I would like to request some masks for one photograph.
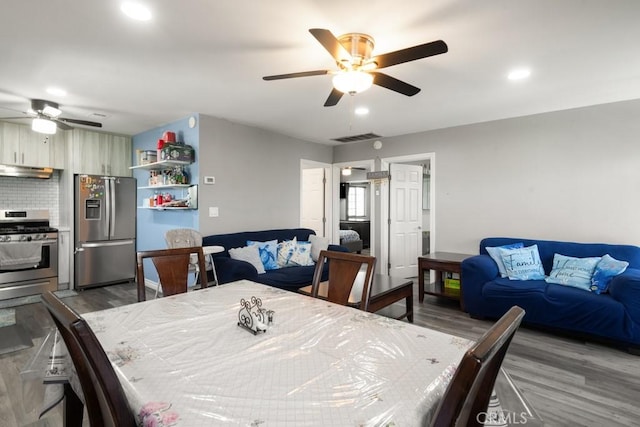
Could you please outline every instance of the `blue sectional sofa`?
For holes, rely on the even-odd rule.
[[[230,258],[229,249],[242,247],[246,246],[248,240],[260,242],[275,240],[279,242],[295,238],[299,241],[308,241],[311,234],[315,234],[314,230],[303,228],[295,228],[291,229],[276,229],[260,231],[252,231],[213,235],[203,237],[203,246],[223,246],[226,251],[212,255],[217,275],[221,284],[243,279],[247,279],[256,282],[288,290],[294,291],[311,283],[315,269],[315,265],[305,266],[293,266],[270,270],[260,275],[254,266],[248,262]],[[328,250],[348,252],[347,248],[337,245],[329,245]],[[327,280],[328,270],[323,273],[323,280]]]
[[[567,332],[574,336],[593,338],[624,347],[631,353],[640,354],[640,247],[624,245],[596,244],[495,237],[483,239],[480,244],[480,254],[462,261],[461,269],[462,297],[465,309],[473,318],[498,318],[515,304],[527,311],[523,322],[530,324]],[[500,276],[496,262],[489,256],[486,248],[513,244],[521,241],[526,246],[537,245],[545,275],[549,275],[552,268],[554,254],[558,253],[563,255],[580,258],[602,256],[608,253],[612,258],[630,263],[625,271],[612,279],[607,292],[600,294],[560,284],[548,283],[544,280],[512,280]]]

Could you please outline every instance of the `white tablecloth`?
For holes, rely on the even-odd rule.
[[[247,281],[241,281],[221,286],[83,315],[93,329],[115,367],[132,408],[143,425],[165,426],[174,425],[193,427],[216,425],[305,426],[417,426],[430,416],[463,353],[472,343],[468,340],[387,318]],[[249,299],[253,296],[262,298],[263,308],[275,311],[274,322],[264,334],[253,335],[237,325],[241,298]]]

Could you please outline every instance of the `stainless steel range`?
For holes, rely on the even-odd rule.
[[[38,294],[48,290],[55,291],[58,286],[58,230],[49,226],[49,212],[45,210],[0,210],[0,300]]]

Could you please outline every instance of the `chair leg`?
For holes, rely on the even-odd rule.
[[[82,427],[84,405],[69,383],[68,382],[64,384],[64,394],[63,419],[63,425],[66,427]]]

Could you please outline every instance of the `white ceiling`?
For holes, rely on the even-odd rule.
[[[28,108],[30,98],[43,98],[60,103],[66,117],[102,121],[104,130],[132,135],[197,112],[271,130],[305,140],[332,144],[331,138],[370,132],[386,137],[446,127],[630,99],[640,98],[640,0],[404,0],[400,1],[296,0],[140,0],[150,6],[154,18],[148,22],[134,22],[119,11],[119,0],[2,0],[0,19],[0,117],[11,116]],[[309,32],[309,28],[327,28],[337,36],[350,32],[365,32],[376,39],[375,55],[439,39],[450,46],[446,54],[385,68],[386,73],[423,89],[417,96],[407,97],[378,86],[353,97],[345,96],[336,107],[322,107],[331,89],[330,75],[264,82],[261,76],[319,69],[336,69],[335,62]],[[530,66],[532,74],[527,81],[511,82],[505,77],[512,68]],[[56,85],[69,91],[65,98],[46,94],[45,88]],[[352,108],[363,105],[371,109],[368,117],[353,116]],[[106,114],[106,119],[91,118],[90,113]]]

